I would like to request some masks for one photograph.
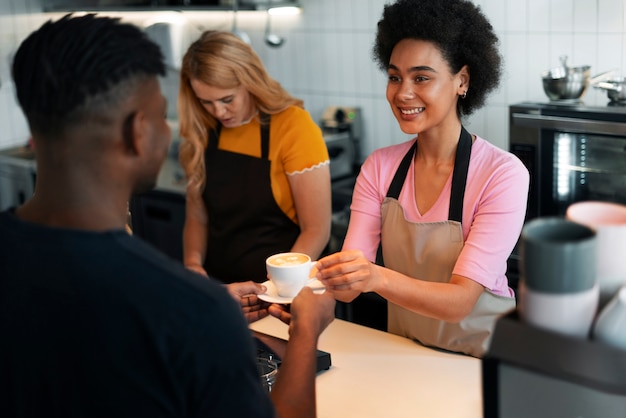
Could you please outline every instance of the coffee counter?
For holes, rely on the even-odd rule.
[[[442,352],[424,347],[408,339],[345,321],[335,319],[320,337],[318,348],[331,354],[332,365],[330,369],[319,373],[316,380],[318,418],[382,418],[426,417],[431,418],[482,418],[481,361],[465,355]],[[250,325],[251,329],[285,339],[289,338],[287,326],[275,318],[269,317]]]

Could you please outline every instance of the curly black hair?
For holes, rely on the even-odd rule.
[[[119,90],[123,90],[131,83],[142,77],[165,75],[165,66],[160,48],[139,28],[133,25],[121,22],[119,18],[102,17],[91,14],[76,17],[69,13],[57,21],[49,21],[28,36],[20,46],[14,58],[12,69],[19,104],[27,118],[32,131],[52,136],[60,135],[64,129],[80,117],[76,112],[96,112],[93,104],[87,109],[83,109],[86,104],[97,100],[113,109],[127,96],[119,97]]]
[[[400,0],[385,6],[382,17],[378,24],[378,29],[373,51],[374,58],[381,69],[387,71],[393,49],[398,42],[407,38],[422,40],[434,43],[438,47],[454,73],[458,72],[464,65],[468,66],[470,74],[470,86],[465,99],[458,101],[457,110],[458,115],[468,115],[483,105],[488,94],[498,86],[502,70],[502,60],[498,48],[499,41],[491,25],[478,6],[466,0]]]

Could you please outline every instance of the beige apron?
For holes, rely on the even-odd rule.
[[[417,279],[435,282],[449,282],[455,263],[464,245],[461,221],[464,193],[471,149],[471,137],[463,127],[457,151],[452,183],[449,220],[440,222],[416,223],[405,220],[403,209],[397,200],[415,152],[417,143],[409,150],[397,171],[382,206],[382,218],[381,241],[384,266]],[[480,357],[486,352],[497,317],[515,308],[515,299],[496,295],[485,289],[479,298],[471,313],[459,323],[450,323],[420,315],[390,302],[388,304],[388,332],[407,337],[426,345]]]

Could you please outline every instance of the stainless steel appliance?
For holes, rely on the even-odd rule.
[[[336,181],[349,176],[353,175],[355,155],[354,145],[351,136],[349,132],[324,132],[324,138],[328,151],[330,159],[330,166],[331,180]]]
[[[618,106],[592,107],[581,105],[562,105],[551,103],[522,103],[510,106],[510,151],[519,157],[531,173],[528,219],[548,215],[562,215],[571,203],[584,200],[597,200],[626,203],[626,107]]]
[[[360,140],[362,137],[362,119],[360,107],[353,107],[329,106],[323,112],[320,124],[329,153],[331,162],[331,179],[334,181],[353,176],[358,170],[360,159]]]
[[[511,105],[509,109],[509,150],[520,158],[530,171],[530,185],[527,215],[527,220],[541,216],[563,215],[568,206],[576,201],[593,200],[608,201],[626,204],[626,106],[619,106],[612,103],[606,106],[586,106],[580,101],[555,101],[547,103],[528,102]],[[516,280],[517,264],[517,249],[509,261],[509,279]]]

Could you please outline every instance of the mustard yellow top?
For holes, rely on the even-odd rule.
[[[271,182],[273,195],[278,205],[285,214],[296,223],[298,222],[293,198],[287,177],[315,169],[330,163],[328,152],[320,129],[307,111],[299,107],[293,106],[277,114],[271,115],[270,132],[269,158],[271,162]],[[234,128],[222,128],[219,141],[219,149],[261,158],[260,119],[256,117],[248,123],[242,126]]]

